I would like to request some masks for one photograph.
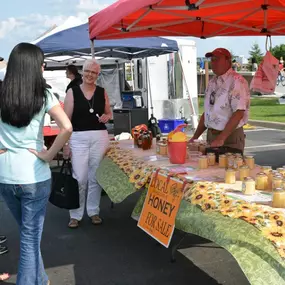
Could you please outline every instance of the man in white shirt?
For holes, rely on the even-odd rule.
[[[194,135],[190,141],[198,139],[207,128],[207,141],[210,145],[211,148],[218,148],[222,147],[229,152],[237,152],[244,153],[245,137],[243,127],[247,122],[248,118],[250,102],[250,93],[247,81],[239,74],[232,69],[231,53],[226,49],[222,48],[218,48],[211,52],[210,52],[205,55],[207,58],[211,58],[211,63],[212,69],[215,75],[210,81],[205,92],[204,111],[202,115],[197,129]]]

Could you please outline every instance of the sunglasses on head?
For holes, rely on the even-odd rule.
[[[212,93],[211,91],[210,98],[210,105],[214,105],[215,103],[215,97],[216,93],[214,90]]]

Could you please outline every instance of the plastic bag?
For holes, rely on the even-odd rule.
[[[279,61],[268,51],[267,51],[265,56],[264,56],[263,60],[259,66],[251,82],[250,87],[251,90],[263,93],[271,94],[274,93],[278,76],[279,68]]]

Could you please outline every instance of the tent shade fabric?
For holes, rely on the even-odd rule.
[[[89,18],[89,29],[90,39],[117,39],[125,37],[174,36],[192,36],[202,38],[208,38],[218,36],[258,36],[275,35],[280,36],[285,34],[285,0],[192,0],[128,0],[120,0],[95,14]]]
[[[150,37],[148,38],[127,38],[119,40],[100,40],[95,42],[95,56],[100,57],[108,57],[128,59],[137,58],[142,58],[152,56],[158,56],[160,55],[178,51],[178,46],[176,41],[164,38],[156,37]],[[86,56],[90,56],[91,52],[91,44],[88,32],[88,23],[82,25],[61,31],[45,38],[36,44],[44,51],[46,56],[50,57],[59,56],[72,56],[77,55]]]

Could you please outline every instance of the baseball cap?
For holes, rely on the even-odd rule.
[[[230,52],[227,49],[223,48],[217,48],[211,52],[206,53],[205,56],[205,57],[209,58],[207,57],[217,56],[217,57],[222,55],[225,56],[229,57],[230,58],[232,57]]]

